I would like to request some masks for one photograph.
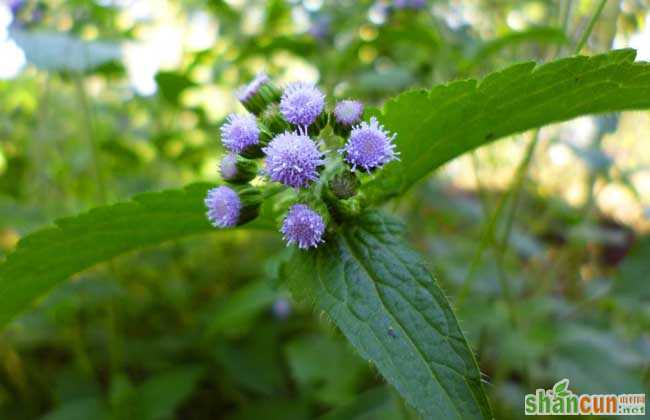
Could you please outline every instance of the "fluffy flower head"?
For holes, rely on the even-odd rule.
[[[270,82],[268,75],[264,72],[261,72],[256,75],[254,79],[246,85],[239,88],[236,93],[237,98],[242,102],[245,102],[258,93],[261,87]]]
[[[297,82],[291,84],[285,89],[280,102],[280,110],[285,119],[292,124],[302,127],[307,127],[315,121],[323,111],[325,104],[325,97],[319,89],[309,83]]]
[[[233,178],[237,176],[238,172],[237,165],[237,157],[234,153],[230,153],[222,158],[220,165],[220,172],[223,179],[228,180]]]
[[[334,112],[334,116],[337,122],[344,125],[349,126],[358,123],[361,119],[364,109],[363,105],[360,101],[352,100],[344,100],[338,102],[335,107]]]
[[[295,204],[289,210],[283,222],[281,230],[288,245],[295,244],[302,249],[317,247],[319,243],[323,242],[323,235],[325,231],[325,224],[323,218],[315,211],[303,204]]]
[[[255,117],[249,114],[244,115],[230,114],[227,119],[227,121],[221,128],[221,137],[223,145],[229,150],[236,153],[240,153],[249,147],[258,143],[260,132]]]
[[[351,132],[348,140],[344,148],[340,150],[344,155],[344,159],[351,165],[353,170],[360,167],[368,171],[378,168],[391,161],[397,159],[398,153],[394,151],[395,146],[392,142],[396,135],[388,133],[373,116],[369,123],[363,122],[353,128]]]
[[[237,192],[230,188],[225,186],[221,186],[209,190],[204,202],[208,209],[207,216],[210,221],[215,227],[222,228],[236,226],[241,212],[242,204]]]
[[[305,134],[294,132],[285,132],[276,136],[263,150],[266,155],[265,163],[266,167],[265,171],[272,180],[294,188],[306,188],[310,183],[318,178],[318,168],[324,164],[323,155],[319,150],[316,144]]]

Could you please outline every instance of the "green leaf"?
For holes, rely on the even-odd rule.
[[[165,99],[174,105],[179,105],[180,97],[183,92],[187,89],[196,86],[196,83],[189,79],[186,75],[178,73],[161,71],[156,74],[155,80],[162,96]]]
[[[224,332],[228,334],[238,334],[242,329],[246,331],[248,326],[252,323],[256,316],[271,305],[281,295],[278,291],[271,288],[268,280],[265,279],[260,281],[251,283],[229,294],[217,304],[216,308],[210,313],[206,333],[210,335]]]
[[[287,345],[286,350],[287,359],[292,375],[303,395],[309,395],[326,404],[335,405],[348,402],[353,399],[363,374],[367,369],[365,363],[355,354],[350,346],[342,339],[337,340],[323,335],[306,335],[294,339]],[[327,358],[323,358],[323,354],[327,354]]]
[[[87,397],[62,403],[46,415],[40,418],[40,420],[85,420],[90,418],[100,420],[107,420],[111,418],[108,408],[104,402],[98,397]]]
[[[207,222],[203,200],[207,191],[213,184],[194,184],[184,189],[142,194],[127,202],[96,208],[80,215],[56,221],[54,227],[44,229],[23,238],[16,249],[0,267],[0,327],[55,285],[76,273],[129,251],[200,233],[213,232],[214,228]],[[271,213],[272,201],[268,199],[259,218],[247,226],[253,228],[274,228]]]
[[[650,277],[650,240],[650,236],[642,236],[637,240],[630,253],[623,261],[619,270],[619,275],[616,280],[613,287],[613,295],[623,299],[628,306],[633,302],[643,305],[650,302],[650,288],[648,284]]]
[[[462,154],[497,139],[534,128],[588,114],[650,108],[650,65],[646,63],[634,63],[635,50],[618,50],[606,54],[589,57],[580,56],[562,59],[536,67],[534,62],[517,64],[489,75],[479,83],[475,80],[456,81],[427,90],[412,90],[399,95],[386,103],[377,116],[389,131],[397,133],[396,146],[402,160],[389,164],[368,186],[378,199],[386,199],[404,192],[417,181],[445,163]]]
[[[341,226],[336,233],[329,236],[325,245],[311,252],[296,251],[292,259],[284,268],[294,293],[311,295],[315,301],[333,320],[365,359],[369,359],[386,378],[424,418],[469,419],[491,418],[490,408],[482,387],[480,375],[476,362],[445,296],[425,267],[419,255],[405,246],[401,237],[401,225],[374,211],[349,224]]]
[[[331,411],[318,419],[322,420],[408,420],[410,417],[405,412],[401,402],[398,396],[386,386],[382,385],[367,391],[360,395],[353,401],[346,405]]]
[[[158,420],[174,418],[174,412],[177,407],[190,396],[202,374],[202,368],[198,366],[181,366],[164,373],[159,374],[150,378],[138,388],[138,401],[142,411],[142,419],[151,420]]]

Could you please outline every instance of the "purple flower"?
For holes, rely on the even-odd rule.
[[[291,313],[292,309],[291,304],[289,300],[283,297],[279,298],[273,303],[272,310],[273,313],[277,319],[284,320],[288,318]]]
[[[267,155],[265,162],[266,167],[265,171],[273,181],[277,181],[294,188],[302,188],[307,187],[309,183],[317,179],[319,175],[318,168],[324,164],[323,155],[319,150],[316,144],[305,134],[294,132],[286,132],[276,136],[262,151]]]
[[[260,114],[265,110],[268,105],[279,101],[281,93],[277,87],[275,86],[266,73],[262,72],[257,74],[255,78],[248,84],[238,89],[236,96],[247,110],[256,115]]]
[[[232,179],[236,177],[238,173],[237,166],[237,155],[233,153],[230,153],[222,158],[220,165],[220,172],[223,179],[228,180]]]
[[[204,202],[208,209],[207,216],[211,223],[218,228],[223,228],[235,226],[239,220],[242,204],[237,192],[230,188],[225,186],[221,186],[209,190]]]
[[[344,125],[350,126],[359,122],[362,116],[364,108],[363,104],[359,101],[353,100],[342,100],[337,103],[334,110],[334,116],[337,122]]]
[[[261,87],[270,82],[268,75],[264,72],[261,72],[256,75],[254,79],[246,85],[239,88],[236,93],[237,98],[243,103],[248,101],[255,95],[260,91]]]
[[[344,155],[344,159],[351,165],[353,170],[360,167],[368,171],[378,168],[391,161],[397,159],[398,153],[394,151],[395,146],[392,142],[396,135],[394,134],[390,135],[376,119],[372,117],[369,123],[363,122],[353,128],[351,132],[348,140],[344,148],[340,150]]]
[[[256,120],[252,115],[248,114],[244,115],[230,114],[227,119],[227,123],[221,127],[221,137],[223,145],[229,150],[236,153],[240,153],[249,147],[258,144],[260,133]]]
[[[257,162],[231,152],[223,157],[220,164],[220,171],[222,179],[230,183],[239,184],[245,183],[253,179],[257,175],[258,167]]]
[[[323,111],[325,103],[325,97],[316,87],[311,84],[301,82],[297,82],[289,85],[285,90],[281,98],[280,105],[280,110],[285,119],[296,126],[307,127],[316,121]]]
[[[297,244],[299,248],[304,249],[313,247],[317,247],[319,243],[323,242],[323,235],[325,231],[325,224],[323,219],[320,214],[303,204],[295,204],[289,210],[283,222],[281,230],[288,245]]]

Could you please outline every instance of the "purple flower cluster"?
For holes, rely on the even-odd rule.
[[[294,200],[283,220],[280,230],[287,244],[297,246],[301,249],[314,248],[323,242],[328,222],[333,218],[337,220],[348,210],[361,209],[361,195],[356,197],[360,183],[357,168],[372,173],[398,157],[394,144],[395,134],[391,134],[374,118],[363,122],[364,105],[359,101],[349,99],[340,101],[330,110],[326,110],[325,95],[312,84],[298,82],[290,84],[281,92],[265,73],[261,73],[251,82],[237,91],[237,97],[250,113],[229,115],[221,128],[221,141],[229,153],[222,158],[220,166],[221,177],[229,186],[223,185],[209,190],[205,199],[208,220],[216,227],[225,228],[243,224],[258,216],[265,189],[274,188],[272,183],[279,183],[293,190]],[[321,149],[323,141],[319,139],[321,131],[329,124],[343,146],[335,153],[326,155]],[[267,182],[253,186],[249,183],[261,174]],[[256,161],[263,157],[263,169]]]

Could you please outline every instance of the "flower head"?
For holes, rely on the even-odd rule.
[[[254,79],[246,85],[242,86],[237,90],[236,95],[239,100],[243,103],[247,102],[249,100],[260,91],[261,87],[270,82],[268,75],[264,72],[261,72],[256,75]]]
[[[325,223],[320,214],[303,204],[295,204],[289,210],[283,222],[281,232],[288,244],[297,244],[299,248],[304,249],[313,247],[317,247],[319,243],[323,242],[323,235],[325,231]]]
[[[223,179],[228,180],[232,179],[236,177],[238,173],[237,166],[237,155],[233,153],[229,153],[222,158],[220,165],[220,172]]]
[[[344,159],[351,165],[353,170],[360,167],[368,171],[378,168],[391,161],[397,159],[398,153],[394,151],[395,146],[392,142],[396,135],[394,134],[390,135],[376,119],[372,117],[369,123],[363,122],[353,128],[346,144],[340,151],[344,154]]]
[[[257,175],[258,167],[257,162],[231,152],[225,155],[220,162],[220,171],[222,179],[230,183],[237,184],[243,184],[253,179]]]
[[[334,116],[337,122],[344,125],[350,126],[359,122],[363,114],[364,109],[363,105],[360,101],[350,100],[344,100],[338,102],[335,107],[334,112]]]
[[[229,150],[236,153],[240,153],[249,147],[259,143],[260,131],[257,125],[257,121],[252,115],[248,114],[244,115],[230,114],[227,119],[227,122],[221,128],[221,137],[223,145]]]
[[[285,119],[292,124],[302,127],[307,127],[316,121],[323,111],[325,104],[325,96],[313,85],[301,82],[297,82],[291,84],[285,89],[280,102],[280,110]]]
[[[246,109],[256,115],[258,115],[263,112],[266,107],[272,103],[280,101],[281,92],[273,83],[266,73],[262,72],[257,74],[255,78],[249,83],[239,88],[236,94],[237,97]]]
[[[215,227],[222,228],[231,227],[236,225],[239,219],[242,207],[242,203],[236,191],[226,186],[221,186],[209,190],[204,202],[208,209],[207,216],[210,221]]]
[[[307,187],[309,183],[317,179],[319,174],[317,169],[324,164],[323,155],[319,150],[316,144],[305,134],[294,132],[286,132],[276,136],[263,150],[267,157],[265,161],[266,168],[266,172],[273,181],[277,181],[294,188],[302,188]]]

